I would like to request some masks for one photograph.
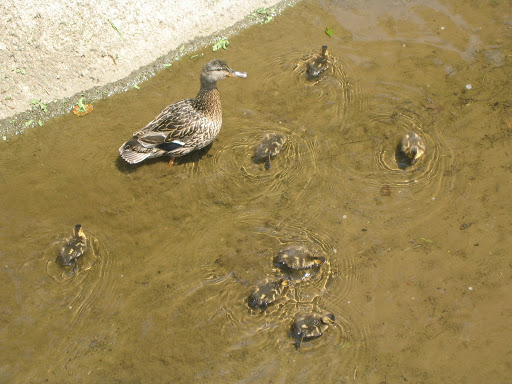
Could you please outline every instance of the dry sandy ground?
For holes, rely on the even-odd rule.
[[[278,2],[274,0],[188,0],[184,1],[170,0],[119,0],[115,1],[93,0],[88,1],[68,0],[42,0],[35,2],[16,0],[2,0],[0,4],[0,135],[10,131],[22,129],[33,114],[19,114],[31,109],[36,113],[42,111],[34,100],[39,100],[43,103],[63,99],[97,86],[102,86],[127,77],[133,71],[154,62],[160,57],[172,58],[176,49],[183,43],[205,36],[215,39],[237,28],[225,29],[243,20],[250,23],[251,18],[246,18],[257,9],[274,7]],[[55,107],[45,115],[58,113]],[[276,9],[283,6],[283,2]]]

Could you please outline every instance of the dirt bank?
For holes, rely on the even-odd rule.
[[[147,0],[142,3],[132,0],[126,0],[118,2],[91,1],[43,0],[36,3],[5,0],[0,3],[0,134],[4,135],[22,130],[35,124],[43,124],[46,119],[70,109],[78,94],[87,90],[87,96],[97,98],[133,85],[151,75],[155,71],[196,46],[212,43],[217,39],[235,33],[237,29],[254,22],[264,22],[266,17],[275,15],[290,2],[279,2],[272,0],[249,0],[242,2],[227,0],[211,0],[167,1]]]

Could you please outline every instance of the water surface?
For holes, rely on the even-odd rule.
[[[81,118],[67,115],[1,143],[0,258],[2,271],[0,379],[5,382],[216,382],[463,383],[504,382],[511,376],[509,319],[512,313],[510,250],[512,98],[511,86],[512,16],[510,5],[502,1],[389,1],[379,2],[303,1],[268,24],[248,28],[232,39],[228,50],[198,52],[199,57],[185,57],[136,89],[97,103],[93,113]],[[218,83],[223,105],[223,129],[211,148],[176,161],[171,169],[162,158],[131,167],[119,159],[117,148],[171,102],[196,95],[202,65],[213,57],[223,59],[234,69],[250,73],[247,79],[226,79]],[[282,299],[263,313],[249,310],[246,299],[256,283],[279,276],[271,261],[279,250],[290,244],[305,244],[328,259],[318,274],[290,287]],[[333,312],[338,321],[324,336],[295,350],[288,331],[295,316],[308,311]],[[91,244],[76,275],[54,263],[59,248],[77,222],[82,224]],[[427,153],[416,165],[401,170],[395,159],[396,144],[408,129],[421,134],[427,143]],[[287,142],[268,170],[250,160],[259,139],[269,131],[287,135]],[[333,66],[319,81],[309,81],[304,74],[306,59],[328,44]],[[326,26],[335,30],[332,39],[324,33]]]

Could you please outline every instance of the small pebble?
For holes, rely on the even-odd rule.
[[[443,26],[439,28],[442,30],[445,30],[445,27]]]
[[[468,290],[472,291],[474,289],[472,288],[474,287],[470,286],[469,285]]]
[[[342,216],[344,220],[345,219],[347,218],[347,215],[344,215]]]
[[[72,309],[72,306],[71,305],[67,308]]]
[[[472,85],[470,84],[466,84],[465,88],[468,90],[472,89]]]
[[[337,253],[337,249],[333,249],[333,253]]]

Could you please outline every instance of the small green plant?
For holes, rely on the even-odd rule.
[[[17,68],[16,70],[16,74],[17,73],[24,75],[26,72],[25,68]]]
[[[167,68],[172,66],[174,64],[170,63],[165,63],[164,62],[163,67]]]
[[[47,105],[43,103],[42,103],[40,99],[35,99],[31,101],[31,105],[38,106],[43,112],[47,112]]]
[[[73,107],[72,112],[79,117],[89,113],[93,110],[93,106],[90,104],[85,104],[84,101],[84,96],[82,95],[77,102],[77,104]]]
[[[138,90],[140,90],[140,87],[136,84],[134,84],[133,87]]]
[[[212,49],[214,52],[220,49],[227,49],[228,44],[229,46],[229,41],[226,39],[219,39],[212,47]]]
[[[333,28],[328,27],[328,28],[325,29],[325,33],[330,37],[333,37],[334,33],[334,32]]]
[[[122,37],[121,32],[119,30],[110,19],[107,19],[107,20],[115,31],[119,34],[120,37]]]
[[[32,125],[34,121],[35,120],[30,119],[32,120],[27,120],[29,121],[25,122],[25,127],[28,127]]]
[[[82,95],[77,102],[78,107],[78,111],[84,113],[86,112],[86,107],[84,103],[84,96]]]
[[[251,16],[254,18],[260,18],[262,24],[265,24],[273,20],[274,16],[275,16],[275,12],[274,8],[268,8],[270,9],[262,8],[258,8]]]

